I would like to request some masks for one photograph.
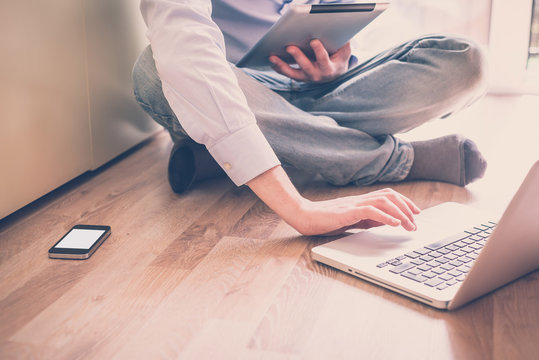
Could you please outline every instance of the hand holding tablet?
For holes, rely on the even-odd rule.
[[[316,61],[316,56],[310,44],[313,39],[320,40],[329,54],[333,54],[349,41],[356,34],[374,20],[388,7],[389,3],[385,2],[377,3],[331,4],[309,5],[293,5],[270,29],[236,65],[240,67],[261,68],[273,66],[268,57],[274,55],[286,62],[292,64],[297,62],[286,50],[288,46],[295,45],[312,61]]]
[[[292,79],[299,81],[310,83],[322,83],[331,81],[348,71],[351,54],[351,47],[349,42],[332,54],[329,54],[320,40],[316,39],[309,42],[315,57],[316,58],[312,60],[307,57],[299,47],[291,45],[287,47],[287,51],[293,58],[297,66],[290,65],[275,55],[271,55],[269,59],[272,64],[275,71]]]

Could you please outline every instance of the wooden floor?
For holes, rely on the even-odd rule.
[[[202,185],[183,197],[171,192],[165,176],[171,142],[163,132],[149,142],[100,171],[82,177],[0,222],[0,359],[23,358],[67,359],[152,359],[156,358],[231,359],[297,359],[532,359],[539,353],[539,271],[528,275],[455,312],[438,311],[313,261],[309,249],[329,239],[302,237],[271,212],[246,187],[236,188],[228,179],[219,179]],[[439,183],[418,182],[393,185],[423,208],[447,201],[469,203],[483,209],[503,209],[533,162],[539,158],[539,97],[495,97],[489,96],[460,114],[403,135],[404,139],[420,139],[457,131],[474,138],[490,162],[486,178],[465,188]],[[47,250],[66,231],[76,223],[109,224],[113,234],[88,261],[48,260]],[[335,188],[318,182],[304,183],[298,180],[299,188],[312,200],[361,193],[385,186]]]

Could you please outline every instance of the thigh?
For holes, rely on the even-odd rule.
[[[240,69],[234,68],[239,84],[243,91],[260,128],[283,164],[312,175],[320,175],[332,184],[343,185],[351,183],[368,184],[378,181],[400,181],[407,175],[413,159],[413,153],[410,145],[389,135],[374,137],[360,130],[339,125],[337,121],[326,114],[314,114],[300,109],[278,94],[244,73]]]
[[[341,125],[362,130],[374,136],[405,132],[431,119],[447,115],[455,111],[474,98],[484,89],[484,57],[479,47],[469,40],[439,35],[434,35],[416,39],[391,49],[354,68],[335,82],[299,93],[290,94],[290,100],[299,107],[315,115],[322,114],[330,116]]]
[[[187,141],[189,138],[179,122],[177,117],[171,108],[162,91],[162,84],[156,69],[151,48],[149,45],[144,50],[139,57],[136,62],[133,69],[133,80],[135,97],[140,106],[158,123],[168,130],[172,139],[174,142]]]

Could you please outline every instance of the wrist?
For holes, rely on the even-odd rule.
[[[274,211],[285,221],[290,225],[297,228],[298,221],[305,212],[305,209],[309,206],[310,201],[302,196],[293,185],[285,171],[281,166],[276,166],[251,180],[247,184],[256,195],[269,207]]]

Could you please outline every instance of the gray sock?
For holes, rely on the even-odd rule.
[[[474,142],[460,135],[450,135],[426,141],[411,142],[414,149],[414,161],[406,180],[429,180],[446,182],[462,186],[464,186],[480,178],[484,175],[486,169],[487,163]]]

